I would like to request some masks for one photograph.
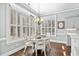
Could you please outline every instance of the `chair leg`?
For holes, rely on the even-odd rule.
[[[27,46],[25,46],[24,49],[23,54],[25,54]]]
[[[44,48],[44,54],[46,57],[46,50]]]
[[[36,50],[36,57],[37,55],[37,48]]]
[[[34,54],[34,49],[32,45],[32,51]]]
[[[51,50],[51,46],[49,42],[49,47]]]
[[[43,52],[43,50],[41,50],[41,55]]]

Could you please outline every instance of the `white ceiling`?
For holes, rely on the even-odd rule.
[[[30,3],[30,5],[29,6],[37,12],[40,13],[43,16],[45,15],[55,14],[55,13],[58,13],[63,11],[67,11],[67,10],[74,9],[74,8],[79,8],[79,3]],[[39,6],[40,5],[40,6]],[[40,7],[40,8],[39,7]],[[40,11],[40,12],[39,12]]]

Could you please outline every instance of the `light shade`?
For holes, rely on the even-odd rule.
[[[42,22],[43,24],[43,19],[41,17],[37,17],[34,19],[34,23],[37,23],[39,26]]]

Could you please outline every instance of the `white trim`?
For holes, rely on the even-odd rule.
[[[24,3],[25,4],[15,4],[28,11],[29,11],[30,14],[34,16],[38,16],[40,14],[38,13],[33,9],[31,7]]]
[[[52,42],[61,43],[68,44],[64,41],[54,40],[50,40]]]
[[[22,47],[23,49],[25,45],[24,45],[20,47],[18,47],[15,49],[5,53],[0,56],[8,56],[22,49]]]
[[[56,35],[57,25],[57,21],[56,18],[57,20],[57,15],[55,15],[55,37]]]
[[[51,13],[53,14],[44,15],[40,15],[43,17],[47,16],[54,15],[62,13],[65,13],[71,11],[78,10],[79,8],[70,8],[72,9],[63,10],[59,12]]]
[[[11,39],[7,39],[7,44],[10,44],[15,42],[24,41],[26,39],[14,39],[16,40]]]
[[[29,12],[23,8],[22,8],[16,4],[12,3],[10,3],[11,8],[15,10],[20,13],[27,15],[29,14]]]

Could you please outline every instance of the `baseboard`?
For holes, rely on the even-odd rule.
[[[50,40],[52,42],[61,43],[68,44],[66,42],[57,40]]]
[[[24,48],[24,45],[20,47],[18,47],[15,49],[5,53],[0,56],[8,56]]]

